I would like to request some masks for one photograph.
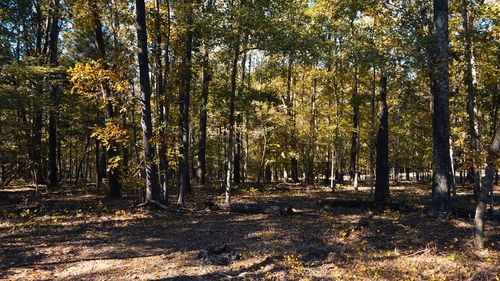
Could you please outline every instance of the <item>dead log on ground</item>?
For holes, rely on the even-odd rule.
[[[227,211],[236,213],[253,214],[277,214],[285,216],[294,214],[294,210],[291,205],[287,202],[282,202],[260,203],[246,204],[240,203],[232,204],[228,207],[221,204],[210,202],[205,202],[208,208],[213,211]]]

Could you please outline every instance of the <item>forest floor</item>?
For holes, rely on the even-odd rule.
[[[293,206],[295,213],[290,215],[271,214],[244,214],[209,210],[204,202],[223,200],[216,188],[197,188],[188,198],[186,212],[182,214],[138,207],[138,198],[130,195],[119,200],[111,201],[88,190],[40,191],[35,201],[35,190],[29,186],[15,186],[0,189],[0,279],[17,280],[273,280],[500,280],[500,223],[497,216],[491,216],[486,225],[487,242],[485,251],[473,250],[471,228],[474,206],[471,195],[463,190],[458,191],[456,212],[450,216],[428,217],[426,212],[430,196],[430,187],[423,185],[405,185],[391,186],[392,204],[383,210],[375,209],[364,203],[370,191],[365,187],[356,192],[350,187],[338,188],[335,194],[326,187],[268,185],[264,191],[247,186],[234,192],[234,202],[245,203],[286,201]],[[495,192],[500,192],[497,185]]]

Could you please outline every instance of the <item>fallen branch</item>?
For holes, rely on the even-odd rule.
[[[410,257],[426,253],[430,252],[430,250],[431,249],[427,248],[425,249],[411,253],[411,254],[405,255],[402,257]]]
[[[152,200],[140,204],[136,206],[138,208],[152,206],[156,207],[168,212],[171,212],[179,214],[184,214],[185,212],[185,210],[174,207],[170,207],[166,206],[159,202],[154,200]]]
[[[215,211],[227,211],[236,213],[253,214],[279,214],[284,216],[293,214],[294,212],[293,208],[287,203],[276,203],[272,204],[266,203],[244,204],[231,204],[229,207],[225,205],[211,202],[207,202],[206,204],[209,209]]]

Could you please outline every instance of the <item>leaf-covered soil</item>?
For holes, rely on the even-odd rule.
[[[269,203],[285,201],[293,206],[294,213],[290,216],[277,213],[255,214],[232,213],[212,210],[206,207],[206,201],[222,201],[218,189],[197,187],[189,198],[185,213],[179,214],[149,207],[138,207],[138,198],[131,195],[119,200],[111,201],[87,190],[40,191],[36,197],[34,189],[29,186],[8,187],[0,190],[0,279],[13,280],[347,280],[500,280],[500,232],[498,216],[491,214],[486,224],[487,250],[475,251],[472,244],[472,230],[473,204],[471,194],[459,189],[455,213],[449,216],[429,217],[426,213],[431,189],[423,185],[391,186],[392,204],[385,208],[374,208],[364,202],[370,193],[366,187],[357,192],[348,187],[339,188],[335,194],[324,187],[285,186],[281,184],[267,186],[263,191],[247,186],[234,192],[234,203]]]

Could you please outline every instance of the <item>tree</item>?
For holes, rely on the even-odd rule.
[[[59,187],[59,175],[57,159],[57,147],[58,143],[57,138],[57,118],[58,96],[59,91],[58,86],[54,85],[50,87],[50,95],[52,106],[49,112],[49,127],[48,131],[49,135],[49,166],[48,183],[49,187],[54,188]],[[58,0],[53,0],[52,15],[52,20],[49,39],[49,61],[51,66],[57,66],[58,62],[58,46],[59,28],[60,7]]]
[[[206,153],[207,131],[207,124],[208,114],[207,110],[209,93],[209,88],[212,77],[212,71],[210,67],[210,59],[209,55],[210,41],[210,28],[207,29],[203,39],[202,81],[199,123],[200,127],[198,149],[198,161],[197,174],[198,180],[202,185],[206,185]],[[211,13],[214,4],[212,0],[207,3],[204,13],[207,14]]]
[[[181,73],[182,89],[179,98],[179,110],[180,114],[179,133],[180,150],[179,163],[179,194],[177,204],[180,205],[184,205],[186,193],[191,189],[190,181],[189,154],[189,137],[190,133],[189,128],[189,106],[190,100],[191,78],[192,38],[192,33],[191,28],[193,20],[192,3],[188,0],[187,0],[183,2],[186,10],[185,12],[184,25],[185,30],[184,39],[184,54],[181,67],[182,75]]]
[[[434,26],[435,34],[433,70],[431,88],[433,100],[433,113],[432,117],[433,131],[433,172],[432,195],[431,212],[449,211],[449,194],[452,188],[450,149],[449,92],[448,39],[448,0],[434,0]]]
[[[358,93],[358,70],[356,65],[353,76],[354,80],[353,93],[351,101],[352,109],[352,126],[351,151],[350,174],[353,185],[356,191],[358,188],[358,177],[359,149],[359,102],[360,104]]]
[[[382,76],[380,80],[380,97],[379,120],[379,125],[377,137],[376,150],[377,154],[376,159],[376,176],[375,191],[373,199],[374,203],[384,203],[389,197],[389,128],[388,119],[387,96],[387,79],[384,72],[382,72]]]
[[[168,115],[168,103],[166,86],[168,85],[168,73],[167,69],[164,69],[162,53],[162,34],[161,29],[160,0],[155,0],[154,21],[154,57],[155,65],[154,69],[155,89],[155,93],[157,102],[158,118],[157,117],[159,130],[158,129],[159,143],[158,153],[159,159],[159,181],[162,199],[167,200],[167,176],[168,172],[167,147],[165,139],[166,135],[166,126]],[[167,1],[167,34],[165,50],[165,65],[168,66],[169,62],[169,55],[168,57],[170,36],[169,32],[170,28],[170,18],[169,9],[170,11],[169,1]]]
[[[229,101],[229,119],[228,142],[228,150],[227,155],[228,162],[226,176],[225,203],[226,206],[230,206],[231,196],[231,188],[232,188],[234,159],[234,137],[235,115],[235,105],[237,82],[236,80],[237,76],[238,63],[240,50],[240,41],[238,37],[234,43],[234,56],[232,61],[231,80],[231,85]]]
[[[469,144],[472,154],[470,171],[473,176],[474,190],[475,197],[478,197],[481,186],[481,179],[478,168],[476,166],[477,161],[476,158],[479,151],[478,140],[478,126],[476,118],[476,103],[473,74],[472,61],[472,29],[471,31],[472,20],[469,16],[468,8],[469,4],[469,0],[462,0],[462,17],[464,33],[464,55],[466,67],[465,72],[465,82],[467,89],[467,103],[468,125],[468,131],[470,140]]]
[[[107,156],[108,166],[107,170],[108,184],[109,191],[107,195],[111,198],[121,197],[121,191],[120,172],[118,167],[109,166],[111,162],[118,157],[116,142],[111,139],[107,148]],[[91,6],[93,18],[93,27],[96,46],[99,53],[99,56],[103,63],[103,68],[105,69],[109,68],[106,62],[106,50],[102,26],[99,14],[95,2],[91,2]],[[112,120],[116,115],[112,99],[112,92],[108,84],[105,81],[102,87],[103,100],[106,102],[106,120]]]
[[[496,133],[493,140],[488,152],[487,160],[487,164],[485,176],[483,183],[482,189],[480,191],[475,213],[474,224],[474,243],[476,248],[480,249],[484,249],[484,215],[488,199],[488,196],[492,189],[495,175],[495,163],[498,158],[498,154],[500,147],[500,126],[497,125]]]
[[[136,0],[137,39],[138,43],[138,57],[140,77],[140,82],[141,96],[140,100],[141,104],[141,120],[143,135],[143,142],[145,158],[146,178],[146,202],[157,201],[159,200],[159,193],[160,189],[158,179],[158,170],[155,161],[154,151],[150,141],[153,133],[153,129],[151,115],[151,98],[149,74],[148,48],[147,43],[147,35],[145,13],[145,7],[144,0]]]

